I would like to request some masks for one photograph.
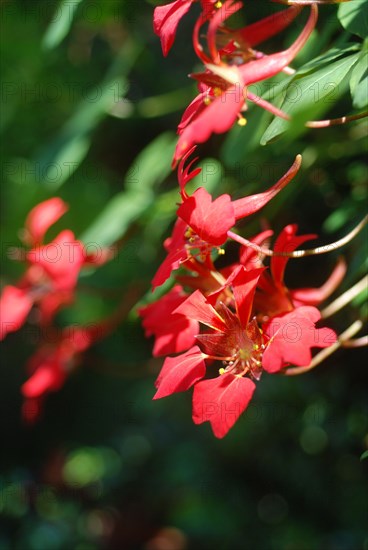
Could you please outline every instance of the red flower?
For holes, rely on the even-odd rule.
[[[36,246],[42,243],[47,231],[68,209],[68,205],[58,197],[54,197],[35,206],[28,215],[25,222],[24,236],[23,241],[32,246]]]
[[[231,4],[232,0],[228,0],[214,15],[209,26],[207,37],[211,58],[202,55],[203,48],[196,44],[195,48],[206,65],[207,72],[191,75],[205,87],[186,111],[178,129],[180,135],[174,155],[173,165],[195,144],[206,142],[212,133],[223,133],[230,129],[246,107],[245,103],[247,98],[255,101],[259,98],[247,92],[247,86],[257,83],[276,75],[287,67],[307,41],[316,24],[318,11],[315,5],[311,5],[311,14],[302,32],[292,45],[287,50],[269,55],[258,55],[256,59],[251,59],[240,65],[229,65],[221,60],[221,56],[215,45],[215,35],[221,23],[235,11],[241,7],[241,3]],[[270,21],[267,17],[264,23],[265,29],[263,35],[258,31],[260,40],[273,34],[270,30]],[[287,24],[291,21],[290,17],[286,17]],[[257,40],[256,36],[251,36],[252,40]],[[206,89],[206,95],[203,99],[203,94]],[[195,30],[199,31],[199,23]]]
[[[51,243],[43,244],[44,237],[48,229],[67,211],[68,207],[60,198],[54,197],[35,206],[27,216],[23,233],[23,242],[34,247],[25,254],[29,265],[27,269],[17,286],[8,286],[4,288],[0,301],[2,323],[0,339],[4,338],[7,333],[18,330],[25,322],[28,314],[34,304],[38,304],[42,325],[49,323],[61,306],[68,304],[73,300],[74,292],[80,271],[85,265],[100,265],[106,262],[110,257],[110,252],[102,249],[101,254],[86,254],[82,243],[76,239],[72,231],[64,229]]]
[[[172,313],[176,308],[186,300],[187,296],[180,285],[175,285],[167,294],[155,302],[139,309],[138,313],[143,319],[142,323],[147,337],[155,335],[155,342],[153,350],[153,355],[158,356],[181,352],[191,347],[195,341],[195,336],[199,331],[199,326],[197,321],[185,318],[184,316]]]
[[[189,10],[194,0],[177,0],[172,3],[156,7],[154,11],[153,26],[155,34],[160,37],[163,54],[166,57],[174,42],[178,25],[181,19]],[[201,0],[202,8],[207,14],[211,13],[217,0]]]
[[[266,334],[271,340],[263,355],[262,365],[264,369],[270,373],[274,373],[279,371],[284,367],[290,364],[300,366],[307,366],[310,362],[312,357],[311,352],[311,348],[317,347],[322,349],[328,347],[337,341],[337,336],[330,328],[316,328],[315,325],[321,318],[321,314],[315,307],[307,306],[303,306],[283,315],[274,317],[267,323],[263,327]]]
[[[219,313],[212,307],[198,289],[173,312],[195,320],[208,327],[212,332],[198,334],[197,339],[199,346],[195,346],[182,355],[166,359],[156,383],[157,390],[155,398],[164,397],[178,391],[184,391],[204,378],[206,361],[221,360],[227,365],[222,371],[227,373],[224,380],[206,380],[195,386],[193,406],[193,419],[195,423],[210,421],[216,437],[223,437],[246,407],[256,385],[250,380],[239,382],[237,378],[247,375],[258,380],[260,373],[260,355],[264,346],[264,339],[261,332],[253,321],[248,323],[252,299],[261,270],[246,272],[242,266],[232,284],[237,288],[236,301],[238,316],[223,304]],[[230,418],[222,409],[235,404],[240,404]],[[208,412],[207,404],[215,407],[210,418],[204,412]],[[245,392],[240,396],[241,391]]]
[[[212,305],[199,290],[195,291],[173,311],[173,315],[181,315],[185,319],[194,320],[207,327],[207,331],[198,333],[196,337],[197,344],[181,355],[167,358],[156,382],[157,391],[155,395],[155,399],[194,387],[193,400],[193,420],[196,424],[209,421],[216,436],[221,438],[225,435],[248,405],[255,389],[255,382],[260,379],[263,369],[270,373],[278,372],[288,365],[307,366],[311,360],[311,349],[328,347],[336,341],[336,334],[329,328],[316,328],[316,324],[321,318],[319,311],[313,307],[300,307],[289,313],[271,319],[260,327],[255,317],[251,320],[254,296],[259,279],[262,275],[264,268],[247,270],[239,264],[233,271],[224,285],[228,290],[232,289],[233,301],[227,306],[222,302],[216,301],[216,306]],[[215,361],[221,361],[223,366],[219,369],[220,377],[203,380],[206,370]]]
[[[185,199],[177,211],[177,215],[187,223],[187,224],[201,240],[215,246],[219,246],[227,240],[227,232],[234,226],[236,221],[233,207],[230,196],[226,194],[222,195],[213,201],[210,194],[203,188],[198,188],[192,196]]]
[[[36,265],[40,267],[48,278],[54,290],[71,290],[75,287],[79,273],[85,261],[85,256],[82,243],[76,240],[72,231],[68,230],[64,230],[49,244],[38,246],[27,253],[27,259],[32,265]]]
[[[25,399],[23,410],[24,419],[28,422],[34,422],[42,411],[42,403],[45,396],[49,393],[60,389],[68,376],[80,363],[84,352],[113,329],[116,325],[116,318],[112,315],[110,318],[89,327],[78,327],[72,326],[61,329],[48,330],[48,341],[42,343],[27,363],[27,369],[30,373],[30,378],[22,385],[22,393]]]
[[[4,288],[0,300],[0,317],[1,321],[0,340],[4,339],[7,334],[19,330],[24,323],[33,305],[33,301],[28,292],[28,290],[9,285]]]
[[[284,313],[290,311],[299,306],[306,305],[318,305],[330,295],[338,286],[341,282],[346,272],[346,265],[344,261],[340,260],[327,281],[319,288],[288,289],[284,281],[284,277],[285,269],[290,258],[286,256],[278,256],[276,255],[271,258],[270,267],[270,273],[266,272],[261,277],[255,300],[255,308],[257,313],[262,315],[265,321],[269,317]],[[312,234],[297,236],[298,225],[294,224],[290,224],[283,229],[276,241],[274,247],[274,253],[285,252],[292,252],[299,246],[308,240],[315,239],[317,235]]]
[[[158,389],[153,399],[157,399],[170,395],[175,392],[184,391],[188,389],[205,375],[205,368],[204,355],[201,351],[198,346],[194,346],[186,352],[179,356],[173,358],[169,357],[165,360],[159,376],[154,384]]]
[[[214,435],[219,438],[223,438],[228,432],[248,406],[256,387],[255,383],[252,380],[231,374],[224,374],[216,378],[200,382],[195,385],[193,395],[193,412],[192,419],[195,424],[200,424],[206,421],[210,421]]]
[[[224,194],[213,201],[211,196],[205,189],[200,187],[190,196],[186,193],[185,186],[200,170],[189,171],[194,161],[185,169],[184,164],[193,150],[192,148],[185,154],[178,167],[178,176],[182,201],[177,211],[178,219],[175,224],[173,233],[171,238],[166,240],[164,244],[168,254],[153,279],[152,284],[154,288],[164,283],[170,276],[171,272],[192,258],[191,252],[200,257],[207,263],[207,267],[212,268],[212,262],[210,256],[212,250],[224,244],[228,237],[228,231],[235,225],[236,221],[242,219],[255,213],[268,203],[273,197],[291,181],[300,168],[302,158],[298,155],[292,166],[280,180],[265,192],[253,195],[232,201],[229,195]]]
[[[256,22],[235,31],[230,31],[230,36],[246,50],[251,47],[253,47],[269,39],[285,29],[292,22],[302,9],[302,6],[294,5],[286,9],[270,15]]]

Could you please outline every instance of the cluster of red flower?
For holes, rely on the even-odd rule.
[[[292,22],[302,9],[301,5],[295,5],[241,29],[232,30],[225,25],[226,20],[242,7],[242,3],[233,1],[200,0],[201,13],[194,27],[193,42],[194,51],[205,66],[204,72],[190,75],[198,81],[199,93],[186,110],[178,127],[179,137],[173,160],[173,167],[179,162],[178,177],[181,199],[172,235],[163,243],[168,254],[153,279],[153,288],[162,285],[179,266],[183,269],[176,277],[178,284],[158,300],[140,309],[146,335],[155,337],[153,355],[179,354],[166,358],[157,380],[155,399],[193,387],[193,421],[197,424],[209,421],[216,436],[221,438],[225,435],[248,405],[263,370],[269,373],[280,373],[289,368],[309,366],[312,358],[311,348],[327,348],[338,341],[336,334],[330,328],[317,328],[316,324],[321,318],[318,305],[337,288],[345,273],[345,263],[340,260],[327,282],[320,288],[288,289],[284,281],[285,267],[296,248],[317,235],[297,235],[297,225],[287,225],[275,241],[273,250],[265,248],[274,233],[268,229],[247,241],[231,230],[238,221],[257,212],[291,181],[302,163],[299,155],[291,168],[278,182],[265,192],[235,200],[225,193],[214,200],[204,188],[200,187],[190,196],[186,190],[187,183],[201,172],[199,168],[191,171],[194,160],[189,160],[196,144],[204,142],[214,133],[227,132],[238,119],[240,124],[246,123],[241,113],[246,110],[246,101],[250,100],[280,116],[285,114],[250,92],[247,86],[271,77],[282,71],[291,71],[288,65],[306,42],[316,24],[318,11],[316,4],[312,3],[308,20],[299,36],[288,49],[268,56],[253,49],[256,45],[281,31]],[[194,0],[177,0],[154,10],[154,30],[161,40],[163,53],[167,55],[173,43],[179,21],[194,4]],[[225,252],[222,247],[229,238],[239,243],[238,260],[223,268],[218,268],[216,259]],[[203,26],[207,24],[206,49],[200,44],[199,36]],[[262,264],[266,254],[271,256],[269,269]]]
[[[104,336],[109,329],[110,321],[86,326],[72,326],[59,330],[53,324],[55,316],[61,309],[73,302],[78,276],[83,267],[101,265],[109,259],[110,251],[101,248],[98,253],[88,253],[83,243],[76,239],[72,231],[68,230],[61,231],[52,242],[44,244],[45,233],[68,209],[67,204],[59,198],[55,197],[38,204],[28,215],[22,235],[22,240],[29,250],[18,250],[19,259],[26,259],[28,265],[24,274],[16,286],[8,285],[4,287],[0,300],[1,340],[9,333],[19,330],[23,326],[32,309],[34,321],[39,325],[40,343],[36,352],[28,361],[27,366],[30,376],[21,388],[25,401],[23,411],[26,420],[32,422],[37,418],[40,412],[43,398],[48,392],[57,390],[62,386],[67,375],[79,362],[80,354],[92,345],[95,341]]]
[[[322,315],[316,307],[337,288],[345,273],[344,261],[339,262],[327,282],[320,288],[288,289],[284,282],[284,272],[291,252],[307,240],[314,239],[316,235],[297,235],[297,225],[287,225],[275,241],[269,273],[263,265],[262,245],[272,237],[274,231],[266,230],[240,245],[238,260],[222,269],[216,267],[213,257],[224,252],[221,247],[229,237],[242,243],[243,239],[231,231],[236,221],[258,211],[292,179],[301,164],[298,157],[288,172],[266,192],[232,201],[228,195],[222,195],[213,201],[208,192],[200,187],[189,197],[184,187],[199,171],[185,167],[187,154],[179,164],[179,181],[182,198],[172,236],[164,242],[168,254],[153,279],[154,288],[164,283],[180,265],[188,272],[178,275],[178,284],[157,301],[140,309],[147,336],[155,335],[154,356],[185,352],[166,359],[156,383],[158,389],[155,398],[163,397],[175,392],[185,390],[194,385],[193,418],[195,424],[210,420],[215,434],[219,437],[224,436],[247,406],[255,388],[254,380],[259,380],[262,370],[272,373],[279,372],[290,364],[306,367],[311,361],[311,348],[325,348],[336,342],[336,334],[329,328],[315,328]],[[215,361],[222,361],[219,377],[201,381],[206,373],[206,365],[210,366]],[[202,333],[200,325],[206,327]]]

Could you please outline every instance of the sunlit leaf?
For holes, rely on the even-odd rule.
[[[351,93],[353,100],[353,106],[357,108],[361,108],[365,107],[368,103],[368,51],[364,51],[361,55],[358,62],[354,68],[351,76],[350,83],[350,87]]]
[[[171,162],[175,147],[176,138],[173,133],[169,132],[160,135],[147,146],[136,158],[128,170],[124,180],[125,189],[136,190],[151,189],[157,184],[162,182],[171,171]]]
[[[366,38],[368,34],[368,21],[367,17],[368,9],[368,0],[354,0],[354,1],[341,5],[338,10],[338,17],[343,27],[350,32],[359,36],[362,38]]]
[[[42,46],[46,49],[52,49],[59,45],[61,41],[65,38],[68,33],[73,20],[73,18],[78,7],[82,0],[63,0],[56,9],[52,20],[43,38]]]
[[[312,116],[318,116],[325,111],[332,107],[339,97],[343,94],[347,87],[346,77],[358,59],[359,54],[354,54],[326,66],[321,69],[301,77],[297,75],[289,84],[285,91],[285,97],[281,107],[283,111],[292,117],[300,115],[303,120],[303,111],[306,119]],[[264,145],[273,140],[281,134],[285,132],[290,125],[288,121],[275,117],[261,139],[261,144]]]
[[[96,243],[102,246],[106,246],[110,245],[123,236],[133,221],[137,219],[152,203],[153,198],[150,192],[126,191],[128,192],[121,192],[111,199],[89,228],[80,236],[81,240],[86,243]]]

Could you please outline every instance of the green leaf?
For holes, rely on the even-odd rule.
[[[161,135],[150,143],[136,158],[128,170],[124,180],[124,185],[127,190],[137,191],[145,189],[151,189],[164,180],[171,171],[171,162],[174,151],[177,137],[172,133],[168,132]]]
[[[79,238],[85,243],[94,243],[103,246],[108,246],[124,236],[130,225],[152,204],[153,198],[151,193],[130,191],[126,192],[122,192],[118,194],[110,200],[101,213],[92,224]]]
[[[125,190],[118,194],[110,200],[98,217],[81,237],[85,243],[95,242],[102,246],[108,246],[124,236],[130,225],[152,205],[154,198],[152,190],[155,186],[163,181],[171,171],[171,161],[175,145],[176,137],[171,131],[161,135],[150,143],[136,158],[128,170],[124,180]]]
[[[128,90],[127,79],[123,76],[128,73],[138,54],[140,49],[127,42],[121,54],[112,64],[104,80],[93,88],[89,90],[85,97],[78,105],[74,113],[64,125],[57,136],[48,144],[44,147],[34,161],[40,173],[49,177],[44,177],[42,182],[45,187],[53,191],[61,186],[73,173],[84,159],[90,147],[92,132],[106,115],[110,114]],[[53,176],[57,170],[58,176]]]
[[[261,138],[261,144],[264,145],[273,140],[291,127],[299,133],[304,130],[304,122],[312,116],[318,116],[332,106],[341,95],[345,92],[347,85],[345,79],[347,75],[357,61],[360,54],[354,54],[337,61],[318,70],[301,77],[297,73],[284,91],[285,97],[281,109],[292,117],[301,119],[289,122],[279,118],[274,119]]]
[[[353,0],[353,1],[346,3],[340,5],[338,11],[338,17],[342,26],[350,32],[359,36],[364,39],[368,34],[368,23],[366,14],[368,13],[368,0]]]
[[[361,455],[360,460],[361,461],[368,458],[368,450],[366,451]]]
[[[334,61],[349,54],[360,50],[360,44],[350,44],[343,48],[332,48],[326,52],[303,65],[297,71],[297,75],[300,75],[308,73],[313,70],[317,70],[321,69],[324,65],[329,64]]]
[[[353,101],[353,106],[359,109],[365,107],[368,103],[368,51],[363,51],[356,66],[353,69],[350,81],[350,88]]]
[[[74,15],[78,6],[82,0],[63,0],[56,10],[53,18],[43,38],[42,44],[45,49],[52,49],[59,45],[68,33],[73,20]]]
[[[126,89],[123,78],[114,79],[96,87],[87,95],[95,100],[85,99],[79,104],[74,115],[68,120],[58,135],[50,144],[45,147],[36,161],[41,173],[45,175],[44,180],[45,186],[53,190],[61,186],[74,172],[85,157],[89,149],[92,131],[106,114],[111,106],[117,101],[116,88]],[[52,175],[57,172],[57,177]]]

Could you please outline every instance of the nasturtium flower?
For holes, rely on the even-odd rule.
[[[311,288],[289,289],[284,281],[285,269],[291,257],[276,254],[281,253],[293,252],[302,244],[317,237],[315,234],[297,235],[298,226],[295,224],[288,224],[281,232],[275,242],[273,249],[275,255],[271,257],[270,266],[270,270],[263,273],[259,281],[258,287],[255,299],[255,311],[265,320],[278,314],[283,314],[300,306],[317,306],[329,296],[339,285],[342,281],[346,272],[346,265],[344,261],[340,259],[327,281],[319,288]]]
[[[46,231],[68,210],[68,205],[57,196],[37,204],[29,213],[25,221],[25,226],[21,234],[23,242],[32,248],[25,253],[21,251],[27,262],[27,269],[16,285],[8,285],[4,287],[0,300],[0,309],[2,320],[1,340],[9,333],[16,331],[24,324],[31,309],[35,304],[39,309],[41,325],[48,325],[62,305],[70,304],[73,300],[75,289],[80,271],[87,265],[101,265],[111,258],[108,250],[102,249],[99,255],[87,253],[82,242],[76,239],[74,233],[68,229],[61,231],[52,242],[44,243]]]
[[[153,26],[155,34],[160,36],[163,55],[167,56],[174,42],[176,35],[178,25],[182,17],[190,10],[191,6],[196,0],[177,0],[165,5],[156,7],[154,11]],[[201,6],[204,13],[208,16],[213,12],[216,4],[220,5],[221,3],[216,0],[200,0]]]
[[[247,407],[263,371],[274,374],[291,365],[307,366],[312,359],[311,348],[325,348],[336,342],[336,334],[329,328],[317,328],[316,323],[322,318],[316,307],[309,306],[299,307],[290,312],[270,318],[266,323],[260,323],[253,314],[253,302],[258,283],[263,274],[265,268],[246,269],[243,265],[238,265],[225,283],[234,297],[230,306],[221,301],[214,304],[199,290],[193,291],[170,315],[194,321],[207,328],[195,335],[195,343],[182,353],[173,357],[167,357],[155,384],[157,389],[155,399],[194,387],[193,398],[193,420],[196,424],[209,421],[216,436],[223,437]],[[220,362],[219,377],[213,378],[213,363]]]
[[[142,319],[142,324],[145,330],[145,335],[148,337],[153,335],[155,338],[153,353],[154,357],[185,351],[195,343],[195,336],[199,331],[199,325],[196,320],[188,319],[181,315],[172,313],[176,308],[186,300],[187,296],[183,289],[180,285],[175,285],[168,293],[155,302],[140,308],[138,312]]]
[[[318,12],[316,5],[311,5],[311,12],[307,22],[301,33],[290,47],[283,51],[267,55],[258,54],[246,59],[244,63],[234,62],[225,49],[223,61],[215,45],[215,36],[221,24],[235,11],[241,8],[241,3],[232,4],[231,0],[227,0],[213,17],[210,23],[207,35],[210,57],[201,55],[203,48],[198,45],[195,49],[202,57],[206,67],[206,72],[189,75],[198,81],[202,86],[199,94],[186,110],[178,127],[179,138],[174,155],[173,165],[195,144],[206,142],[213,133],[220,134],[229,130],[237,120],[242,124],[246,122],[241,113],[246,109],[246,99],[256,101],[264,108],[267,104],[247,90],[248,86],[275,76],[287,67],[306,43],[316,24]],[[267,17],[263,24],[265,29],[263,35],[259,30],[262,26],[260,21],[258,30],[251,29],[251,41],[257,42],[256,35],[258,31],[260,41],[271,35],[270,29],[270,21]],[[286,9],[287,16],[284,23],[289,24],[299,10],[299,8],[291,15]],[[278,24],[276,28],[282,30],[283,25]],[[245,35],[247,30],[243,29]]]
[[[238,199],[233,201],[228,194],[224,194],[213,200],[209,192],[202,187],[197,188],[192,195],[188,194],[185,187],[188,182],[201,171],[197,168],[192,173],[188,170],[192,166],[193,160],[185,169],[185,163],[194,148],[185,154],[178,167],[178,177],[182,202],[177,211],[177,218],[171,237],[164,242],[164,246],[168,253],[153,279],[152,283],[153,289],[161,285],[170,277],[171,273],[194,256],[199,256],[212,269],[211,253],[214,249],[219,251],[228,238],[228,231],[239,221],[259,211],[293,179],[301,165],[301,156],[298,155],[289,170],[272,186],[264,192]]]

